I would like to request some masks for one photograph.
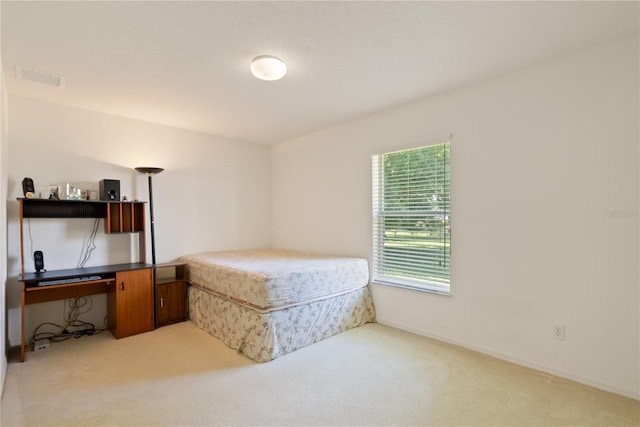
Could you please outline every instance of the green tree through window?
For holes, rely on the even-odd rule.
[[[384,283],[449,293],[450,277],[450,142],[373,156],[373,241],[374,281]]]

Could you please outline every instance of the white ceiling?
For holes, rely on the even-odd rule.
[[[639,2],[190,2],[182,1],[160,2],[1,2],[2,62],[9,93],[230,138],[266,144],[280,142],[440,92],[621,37],[639,33]],[[287,62],[289,71],[285,79],[274,82],[259,81],[249,74],[250,59],[261,54],[276,55]],[[16,78],[15,65],[60,75],[65,79],[61,88]]]

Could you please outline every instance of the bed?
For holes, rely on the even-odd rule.
[[[339,333],[375,320],[375,312],[368,286],[369,272],[367,259],[322,255],[293,251],[268,249],[201,253],[180,257],[181,261],[187,264],[189,317],[196,325],[257,362],[266,362]]]

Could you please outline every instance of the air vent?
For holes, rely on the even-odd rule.
[[[62,76],[50,73],[27,68],[20,66],[16,65],[16,77],[20,80],[26,80],[58,87],[62,86],[64,78]]]

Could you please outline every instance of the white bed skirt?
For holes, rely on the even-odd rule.
[[[189,289],[189,318],[200,328],[220,339],[228,346],[241,352],[257,362],[266,362],[352,328],[375,321],[375,311],[368,286],[330,298],[305,303],[267,312],[262,312],[214,294],[200,287],[191,285]]]

